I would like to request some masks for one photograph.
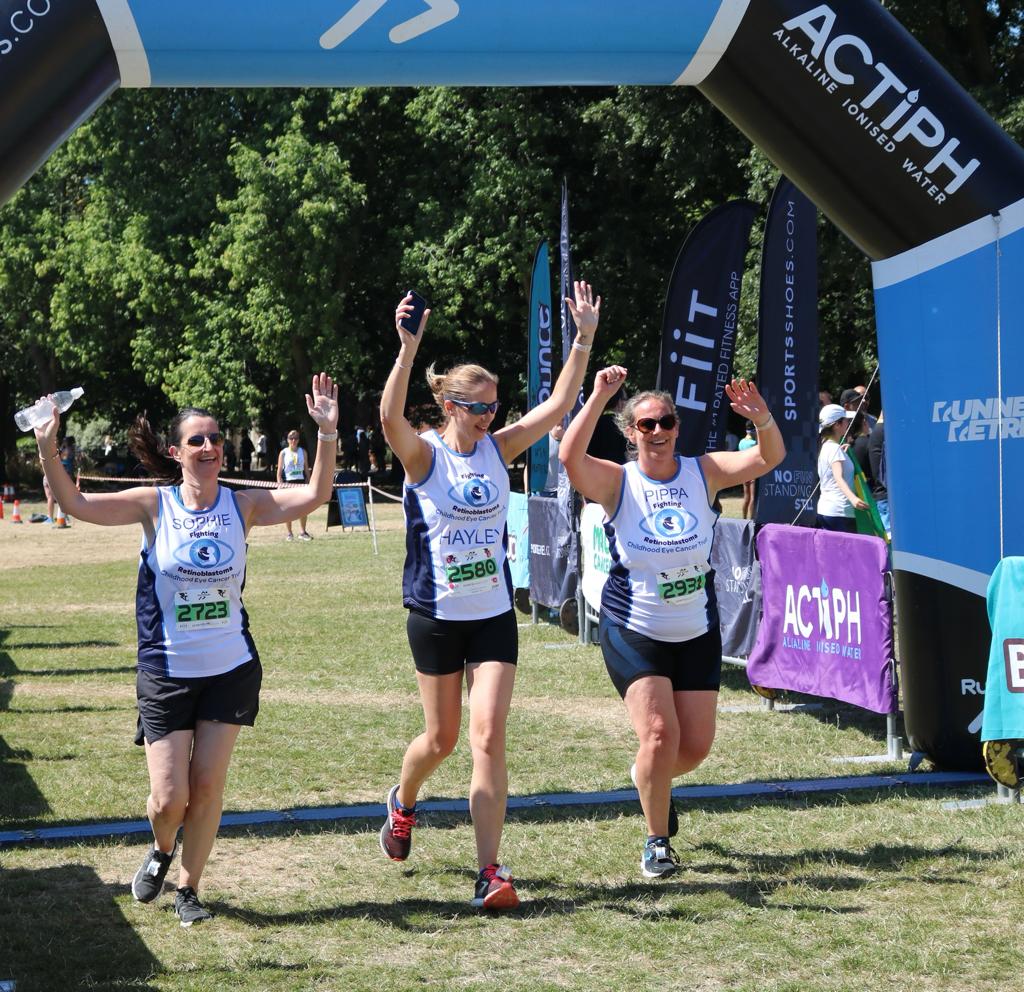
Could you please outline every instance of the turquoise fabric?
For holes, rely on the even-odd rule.
[[[982,733],[982,741],[1024,739],[1024,557],[1008,557],[998,563],[988,584],[987,601],[992,637],[986,686]]]

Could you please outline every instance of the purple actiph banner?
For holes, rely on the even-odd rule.
[[[763,615],[758,637],[746,669],[751,684],[833,698],[879,713],[895,713],[898,706],[890,661],[893,656],[892,622],[884,578],[889,569],[885,543],[874,537],[771,524],[762,528],[756,540],[762,575]]]

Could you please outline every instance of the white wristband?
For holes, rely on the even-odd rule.
[[[336,440],[338,436],[338,432],[336,430],[330,434],[324,434],[318,430],[317,436],[319,441],[323,441],[328,442]]]
[[[413,364],[405,365],[401,363],[399,359],[396,358],[395,363],[399,368],[404,369],[409,369],[413,368]]]
[[[574,341],[571,347],[575,350],[582,351],[580,352],[588,353],[591,351],[592,345],[590,344],[583,344],[579,342]]]

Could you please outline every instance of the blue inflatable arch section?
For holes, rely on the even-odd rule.
[[[873,261],[886,423],[905,713],[911,745],[949,768],[976,768],[989,636],[984,597],[987,580],[1001,555],[1024,554],[1024,517],[1004,495],[1024,492],[1024,349],[1020,332],[1024,296],[1024,153],[875,0],[614,0],[307,0],[292,4],[253,0],[0,0],[0,202],[5,202],[68,134],[118,87],[198,86],[501,85],[626,84],[695,86],[736,123]]]

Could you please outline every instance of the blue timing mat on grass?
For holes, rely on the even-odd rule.
[[[863,789],[933,786],[938,787],[965,786],[989,782],[988,775],[962,772],[906,773],[896,774],[678,787],[672,791],[673,798],[683,801],[748,798],[761,796],[790,797],[815,793],[842,792]],[[359,805],[224,814],[220,826],[248,826],[278,823],[325,822],[340,820],[375,820],[386,816],[385,804],[363,804]],[[0,831],[0,845],[121,836],[152,833],[148,820]],[[519,810],[552,807],[582,807],[620,804],[639,800],[635,788],[602,792],[574,792],[509,798],[508,809]],[[466,799],[419,802],[417,808],[420,812],[469,814],[469,805]]]
[[[999,562],[990,579],[987,592],[987,605],[992,637],[986,682],[982,735],[982,741],[1024,739],[1024,557],[1008,557]]]

